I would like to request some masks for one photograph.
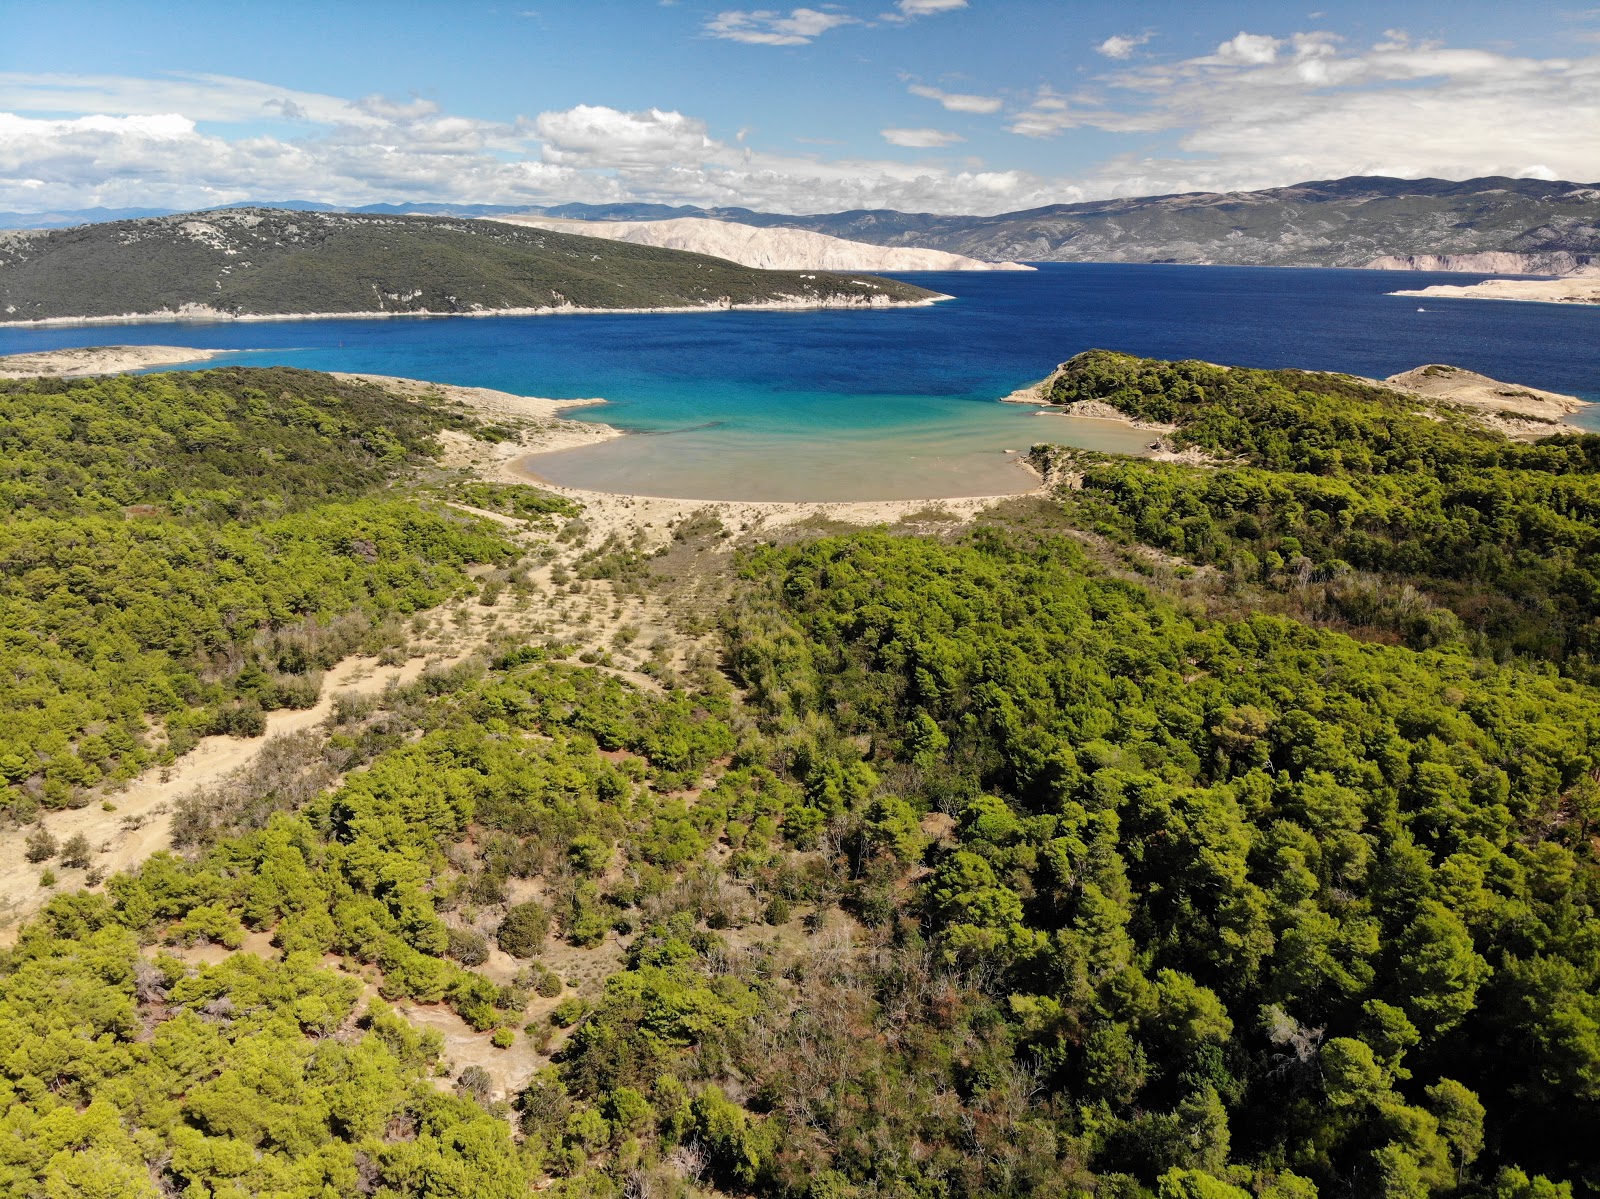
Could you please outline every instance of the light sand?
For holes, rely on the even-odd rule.
[[[100,346],[68,348],[39,352],[0,356],[0,378],[8,379],[34,377],[71,377],[110,374],[161,366],[200,362],[236,351],[173,346]]]
[[[1396,291],[1388,294],[1403,297],[1469,299],[1589,305],[1600,305],[1600,273],[1582,273],[1550,279],[1493,279],[1470,285],[1439,284],[1419,289]]]
[[[270,738],[311,728],[330,716],[337,697],[380,694],[391,682],[408,683],[420,674],[425,663],[420,657],[398,667],[378,667],[374,658],[348,658],[326,673],[319,702],[310,709],[269,712],[266,736],[250,739],[228,736],[207,737],[169,768],[152,768],[124,790],[106,797],[116,810],[104,811],[98,799],[87,807],[46,813],[41,821],[60,843],[82,832],[96,852],[92,864],[108,874],[134,867],[158,850],[170,848],[171,806],[177,798],[197,788],[213,786],[252,763]],[[21,833],[0,838],[0,944],[11,943],[19,921],[39,909],[56,893],[83,887],[85,871],[65,869],[57,860],[38,864],[26,862]],[[60,879],[54,888],[40,887],[38,878],[48,865]]]

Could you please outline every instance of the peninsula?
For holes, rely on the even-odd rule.
[[[580,311],[703,310],[738,308],[884,307],[935,302],[940,294],[905,282],[856,273],[757,270],[713,257],[479,221],[421,216],[383,216],[262,209],[237,209],[98,224],[59,230],[0,233],[0,320],[5,323],[355,316],[537,314]]]

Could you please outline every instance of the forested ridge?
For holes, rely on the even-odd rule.
[[[1596,922],[1600,704],[1579,642],[1559,654],[1476,627],[1440,556],[1361,562],[1249,540],[1204,508],[1174,510],[1172,528],[1221,527],[1208,557],[1161,538],[1157,502],[1134,511],[1104,479],[1203,487],[1246,471],[1362,488],[1387,478],[1514,470],[1582,480],[1589,438],[1520,445],[1328,376],[1234,373],[1181,386],[1192,367],[1097,356],[1066,387],[1167,422],[1227,464],[1205,469],[1075,458],[1083,489],[1000,508],[967,532],[932,537],[897,528],[744,546],[719,616],[719,650],[651,687],[523,639],[375,698],[340,704],[320,738],[289,743],[254,781],[185,798],[174,815],[174,849],[93,890],[58,895],[0,960],[0,1189],[24,1195],[511,1195],[994,1196],[1556,1199],[1600,1193],[1600,922]],[[509,1088],[400,1014],[416,1004],[452,1011],[487,1052],[534,1065]],[[1547,580],[1518,561],[1468,577],[1476,602],[1544,613]],[[361,415],[412,454],[451,413],[426,408]],[[472,484],[451,494],[477,508],[569,516],[556,499]],[[1459,514],[1468,548],[1516,549],[1508,528]],[[1140,540],[1198,563],[1141,574]],[[320,496],[259,511],[270,522],[350,501]],[[322,377],[293,375],[282,389],[332,409]],[[1327,606],[1362,589],[1371,599],[1360,620]],[[714,521],[675,534],[720,546]],[[213,371],[158,384],[202,392]],[[1429,598],[1383,607],[1407,585]],[[590,984],[570,963],[606,963]],[[652,585],[632,558],[628,585]]]

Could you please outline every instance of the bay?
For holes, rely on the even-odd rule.
[[[209,364],[282,365],[394,375],[564,398],[604,397],[609,403],[572,412],[640,435],[535,459],[531,467],[550,481],[608,490],[705,498],[792,499],[918,498],[1022,491],[1034,482],[1013,460],[1034,441],[1050,440],[1125,453],[1140,452],[1149,436],[1107,422],[1070,420],[995,401],[1085,348],[1102,347],[1148,356],[1266,367],[1294,366],[1380,377],[1428,362],[1447,362],[1512,382],[1600,400],[1600,309],[1468,300],[1421,300],[1385,294],[1398,287],[1473,282],[1482,276],[1268,268],[1047,264],[1035,272],[902,275],[956,298],[932,307],[883,311],[748,312],[137,324],[64,328],[0,328],[0,354],[98,344],[172,344],[238,350]],[[1600,430],[1599,407],[1579,415],[1578,422]]]

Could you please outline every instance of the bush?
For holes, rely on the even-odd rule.
[[[519,958],[531,958],[538,954],[548,937],[550,926],[550,913],[541,903],[531,901],[511,907],[496,933],[500,950]]]
[[[562,1000],[551,1012],[549,1018],[552,1025],[563,1028],[569,1027],[581,1020],[588,1010],[588,1004],[580,998],[573,996]]]
[[[776,926],[786,924],[792,917],[792,906],[789,901],[781,897],[775,897],[766,906],[764,914],[765,921],[770,925]]]
[[[447,954],[465,966],[471,967],[483,964],[489,958],[489,946],[486,938],[475,930],[451,927],[448,931]]]
[[[609,844],[600,837],[588,833],[575,838],[569,846],[568,855],[574,868],[585,874],[596,875],[602,873],[609,864],[612,857],[612,850]]]
[[[56,839],[42,823],[27,837],[25,844],[25,857],[31,863],[38,863],[48,860],[56,854],[59,845]]]
[[[459,1076],[454,1087],[455,1093],[459,1096],[481,1104],[487,1102],[492,1090],[492,1079],[488,1072],[481,1066],[474,1064],[466,1067]]]
[[[85,834],[78,832],[68,839],[61,851],[61,864],[69,868],[85,869],[90,865],[92,848]]]
[[[539,981],[537,990],[540,997],[552,998],[561,994],[564,988],[563,980],[554,971],[546,970]]]
[[[509,1049],[515,1041],[515,1033],[513,1029],[508,1027],[502,1027],[495,1030],[491,1038],[491,1044],[495,1047],[501,1049]]]

